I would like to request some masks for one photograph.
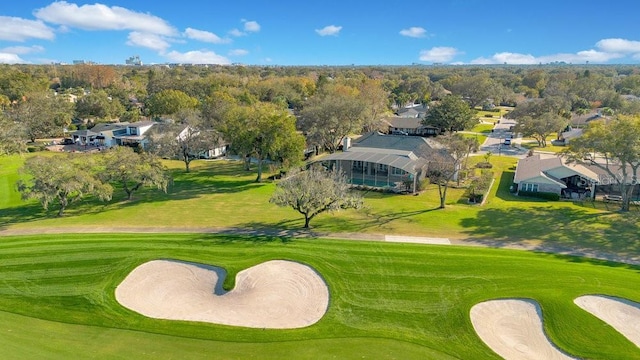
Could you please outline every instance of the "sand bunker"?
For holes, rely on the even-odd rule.
[[[523,359],[574,359],[560,351],[549,341],[544,332],[542,322],[541,311],[537,303],[531,300],[503,299],[505,300],[493,300],[480,303],[473,306],[470,312],[470,316],[474,329],[482,340],[499,355],[508,360]]]
[[[327,312],[329,297],[328,287],[322,278],[310,267],[295,262],[279,260],[266,262],[239,272],[236,278],[236,286],[232,291],[224,293],[221,286],[222,280],[227,273],[221,268],[177,261],[155,260],[141,265],[134,269],[115,290],[116,299],[122,305],[145,316],[162,319],[196,321],[255,328],[285,329],[306,327],[317,322]]]
[[[628,300],[605,296],[586,295],[577,298],[573,301],[576,305],[607,323],[640,348],[640,304]]]

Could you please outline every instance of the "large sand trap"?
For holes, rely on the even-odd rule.
[[[576,305],[607,323],[640,348],[640,304],[628,300],[605,296],[586,295],[577,298],[573,301]]]
[[[531,300],[503,299],[505,300],[493,300],[480,303],[473,306],[470,312],[470,317],[475,331],[483,341],[499,355],[508,360],[523,359],[529,359],[533,360],[544,359],[550,360],[555,359],[575,359],[563,353],[552,344],[545,335],[542,323],[541,311],[537,303]]]
[[[220,268],[176,261],[162,260],[154,260],[143,264],[134,269],[115,290],[116,299],[124,306],[145,316],[162,319],[197,321],[255,328],[269,328],[280,329],[305,327],[315,323],[325,314],[328,307],[329,295],[327,285],[317,273],[309,267],[295,262],[279,260],[269,261],[239,272],[236,278],[236,286],[232,291],[225,293],[220,285],[226,273]]]

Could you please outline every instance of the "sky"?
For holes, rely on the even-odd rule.
[[[322,0],[295,1],[291,0],[169,0],[155,1],[143,0],[59,1],[23,0],[11,1],[3,0],[0,6],[0,63],[29,64],[72,63],[77,60],[119,65],[132,56],[139,56],[144,64],[231,64],[296,66],[331,65],[494,64],[534,64],[560,62],[575,64],[640,64],[640,27],[637,17],[640,12],[640,1],[552,0],[524,1],[494,0]]]

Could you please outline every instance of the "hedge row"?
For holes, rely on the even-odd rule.
[[[560,199],[560,195],[556,193],[546,192],[541,192],[523,191],[519,191],[518,194],[519,196],[523,196],[539,198],[553,201],[557,201]]]

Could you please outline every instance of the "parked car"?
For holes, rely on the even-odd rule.
[[[74,144],[73,140],[70,138],[65,138],[62,142],[63,145],[70,145]]]
[[[506,138],[504,141],[504,145],[507,146],[511,146],[511,140],[510,138]]]

